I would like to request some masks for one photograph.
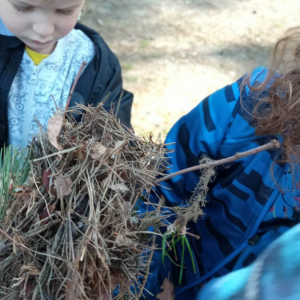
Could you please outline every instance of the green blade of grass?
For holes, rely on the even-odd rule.
[[[181,284],[182,280],[183,270],[184,266],[182,265],[184,265],[184,261],[185,247],[185,243],[183,237],[181,237],[182,252],[181,267],[179,280],[179,284]]]
[[[194,259],[192,251],[190,245],[186,236],[184,236],[184,239],[185,243],[187,246],[192,262],[193,268],[194,273],[196,274],[196,268]]]
[[[166,252],[166,256],[168,256],[168,257],[174,265],[175,265],[181,268],[182,266],[173,261],[173,260],[168,253],[169,252]],[[183,268],[185,268],[184,266]]]
[[[6,215],[7,209],[11,200],[13,199],[13,195],[15,191],[15,186],[20,186],[24,184],[28,178],[30,170],[31,164],[30,166],[29,156],[27,155],[27,151],[19,151],[11,146],[1,149],[0,154],[1,158],[0,159],[0,220],[4,219]]]
[[[165,257],[167,252],[165,248],[167,236],[165,235],[163,236],[162,245],[162,261],[164,268],[165,266]]]
[[[176,248],[175,243],[176,245],[175,241],[174,237],[175,239],[175,233],[172,238],[172,248],[174,252],[176,262],[178,260],[177,255]]]

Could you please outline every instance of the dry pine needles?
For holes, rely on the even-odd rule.
[[[7,200],[7,209],[4,217],[1,221],[0,244],[0,298],[9,300],[22,299],[27,300],[42,299],[46,300],[55,299],[77,300],[82,299],[136,299],[143,289],[142,283],[148,275],[149,262],[154,245],[151,234],[127,235],[140,228],[140,217],[135,206],[138,199],[143,193],[150,191],[156,178],[167,166],[164,156],[166,150],[162,144],[140,138],[129,132],[111,115],[106,112],[101,105],[96,108],[82,106],[76,107],[77,113],[83,113],[83,120],[77,124],[68,113],[66,119],[61,111],[57,111],[49,121],[47,134],[42,132],[33,143],[30,152],[32,157],[30,174],[26,185],[15,188],[13,197]],[[157,218],[153,218],[153,222],[157,222]]]
[[[203,213],[201,207],[205,206],[208,182],[215,175],[212,167],[269,149],[281,147],[277,141],[219,161],[201,161],[197,169],[204,168],[202,175],[188,206],[171,208],[177,217],[173,224],[159,222],[171,214],[169,209],[165,215],[161,210],[163,200],[156,206],[152,205],[152,209],[141,214],[137,205],[145,195],[149,194],[153,186],[167,179],[191,170],[187,169],[168,176],[164,175],[168,165],[165,154],[167,150],[161,142],[155,142],[138,137],[122,126],[113,115],[108,114],[100,104],[97,108],[79,106],[66,113],[57,111],[48,123],[48,129],[46,133],[41,129],[40,135],[34,140],[28,153],[18,155],[10,150],[2,152],[3,161],[0,172],[0,298],[4,300],[50,300],[63,299],[68,300],[101,299],[139,299],[143,292],[145,283],[149,273],[149,267],[155,247],[155,235],[163,236],[162,251],[167,257],[170,243],[174,244],[174,237],[180,236],[182,243],[192,253],[185,235],[200,238],[187,231],[186,225],[190,221],[196,221]],[[162,224],[167,227],[167,233],[149,232],[148,227],[158,229]],[[70,116],[74,114],[83,115],[83,119],[78,123]],[[160,180],[155,179],[161,174]]]

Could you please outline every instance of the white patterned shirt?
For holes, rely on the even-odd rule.
[[[51,117],[56,109],[56,105],[61,109],[65,109],[70,90],[84,60],[89,63],[95,55],[94,43],[81,31],[73,29],[67,36],[58,41],[55,51],[37,66],[36,66],[25,50],[21,64],[12,84],[9,94],[8,105],[9,139],[9,144],[20,149],[26,148],[39,131],[39,127],[35,117],[46,130],[48,121]]]

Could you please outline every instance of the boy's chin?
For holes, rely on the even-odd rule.
[[[57,42],[56,41],[52,41],[45,43],[41,43],[37,41],[33,41],[32,40],[28,41],[24,41],[27,47],[36,52],[42,54],[50,54],[55,50]]]

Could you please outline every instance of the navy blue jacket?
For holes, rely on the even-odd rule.
[[[252,263],[269,244],[289,228],[298,223],[300,218],[299,209],[300,204],[299,189],[293,187],[288,165],[273,164],[275,160],[280,159],[281,155],[281,149],[275,149],[256,154],[216,168],[216,178],[210,183],[206,207],[202,208],[205,216],[196,223],[192,222],[187,226],[191,232],[202,237],[198,240],[188,235],[196,264],[197,273],[193,272],[192,262],[188,251],[185,252],[183,277],[181,286],[179,282],[180,268],[167,259],[167,266],[163,268],[160,251],[155,252],[150,270],[152,274],[149,278],[146,287],[154,295],[153,300],[159,292],[164,278],[170,278],[175,287],[176,299],[195,299],[202,285],[209,279],[222,276],[232,271],[246,267]],[[245,107],[251,111],[257,102],[258,95],[243,86],[245,76],[236,82],[216,92],[202,101],[199,105],[176,123],[167,136],[166,143],[175,143],[167,147],[176,151],[167,155],[171,164],[170,173],[197,165],[202,158],[209,157],[216,160],[232,156],[239,152],[243,152],[267,143],[272,139],[282,140],[280,136],[256,136],[255,131],[255,124],[251,115],[246,112]],[[185,205],[190,198],[202,174],[198,171],[178,176],[164,183],[160,189],[166,200],[168,206]],[[251,77],[251,86],[264,80],[266,73],[266,69],[255,69]],[[183,247],[177,243],[177,264],[181,264],[180,260]],[[289,190],[284,194],[280,193],[276,182],[285,190]],[[174,254],[171,250],[170,254],[175,262]],[[270,171],[273,165],[273,172],[273,178]],[[299,180],[298,172],[295,179]],[[161,245],[159,239],[156,244]]]
[[[130,128],[131,110],[133,99],[133,95],[122,88],[122,83],[121,68],[118,60],[101,37],[97,32],[79,23],[78,23],[75,28],[83,31],[93,42],[95,46],[95,55],[92,61],[88,64],[79,80],[70,103],[70,108],[77,103],[86,105],[90,104],[94,106],[106,99],[104,106],[108,111],[113,107],[118,113],[117,117],[121,123]],[[19,67],[25,50],[25,46],[18,38],[11,36],[4,36],[0,35],[0,109],[1,113],[0,120],[0,148],[7,144],[9,131],[8,130],[8,118],[7,114],[8,96],[11,86]],[[118,106],[121,95],[122,98]]]

